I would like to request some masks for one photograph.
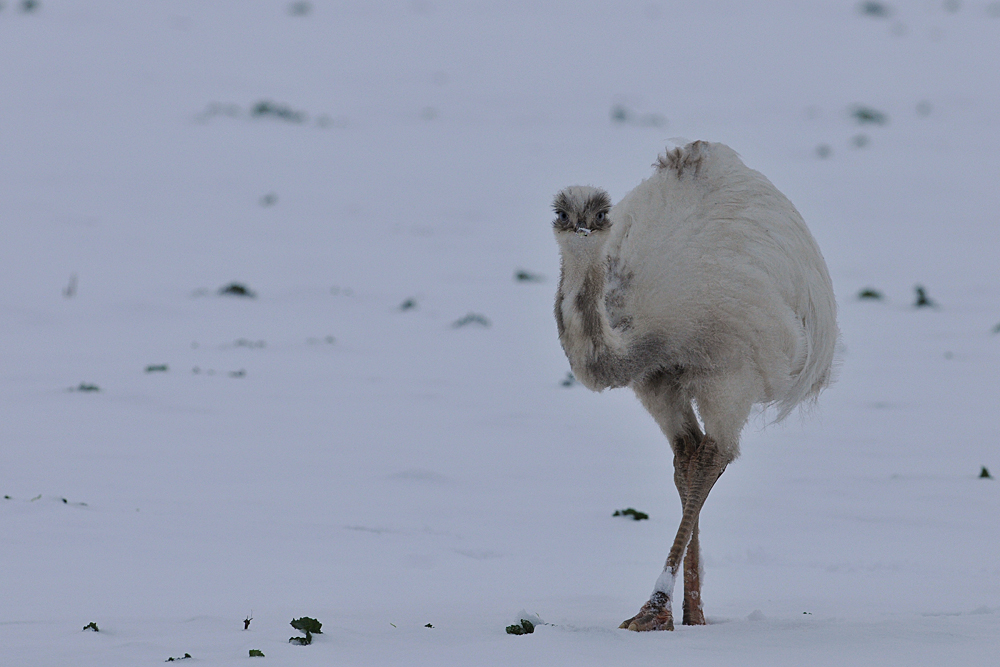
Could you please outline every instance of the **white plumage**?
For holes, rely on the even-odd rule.
[[[684,623],[702,624],[697,516],[713,484],[739,452],[739,436],[755,405],[775,405],[779,420],[829,385],[837,333],[835,296],[826,266],[816,243],[795,208],[763,175],[746,167],[734,151],[725,145],[698,141],[666,153],[655,165],[655,172],[613,206],[603,190],[581,186],[568,187],[556,196],[554,229],[563,260],[555,311],[560,339],[575,375],[590,390],[631,386],[667,436],[675,455],[675,480],[685,511],[670,555],[648,603],[621,627],[637,630],[672,629],[673,581],[684,557]]]

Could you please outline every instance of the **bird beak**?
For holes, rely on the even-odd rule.
[[[588,236],[593,232],[590,229],[582,227],[576,227],[575,232],[580,236]]]

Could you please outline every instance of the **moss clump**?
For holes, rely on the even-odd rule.
[[[289,623],[292,627],[301,631],[310,633],[321,634],[322,623],[314,618],[306,617],[302,617],[298,619],[294,619]]]
[[[925,288],[919,285],[915,287],[916,299],[914,305],[916,307],[931,307],[935,305],[933,301],[927,296]]]
[[[543,282],[544,278],[540,275],[524,270],[517,270],[515,273],[515,280],[519,282]]]
[[[884,125],[888,123],[888,118],[886,114],[870,107],[862,106],[858,106],[853,109],[852,114],[856,121],[860,124],[865,124]]]
[[[991,479],[993,478],[986,466],[982,466],[981,473],[980,472],[979,478],[984,479]]]
[[[882,18],[888,17],[891,13],[890,7],[880,2],[873,0],[869,0],[861,3],[858,7],[858,11],[862,14],[873,17]]]
[[[224,295],[237,296],[251,298],[255,298],[256,294],[246,286],[240,283],[234,282],[219,289],[219,294]]]
[[[530,621],[522,618],[519,625],[511,625],[506,627],[506,634],[519,635],[530,634],[534,632],[534,624]]]
[[[636,521],[645,520],[650,518],[647,513],[637,511],[633,508],[629,508],[622,510],[616,510],[612,516],[630,516]]]
[[[305,112],[293,110],[286,105],[276,103],[266,100],[262,100],[253,106],[250,113],[252,117],[270,117],[294,123],[303,123],[307,118]]]
[[[249,652],[249,657],[265,657],[264,653],[261,651],[257,649],[250,649]]]
[[[302,617],[297,619],[293,619],[289,624],[294,628],[304,633],[306,637],[291,637],[288,642],[300,645],[309,645],[312,641],[312,633],[321,634],[322,623],[313,618],[307,617]]]
[[[89,623],[83,627],[82,631],[91,630],[95,632],[99,632],[99,628],[95,622],[91,622]]]
[[[879,300],[883,299],[882,293],[877,290],[873,288],[866,288],[861,290],[858,294],[858,299],[863,300]]]
[[[485,327],[489,327],[491,323],[489,319],[483,315],[476,313],[470,313],[452,323],[452,328],[460,328],[472,324],[476,324]]]

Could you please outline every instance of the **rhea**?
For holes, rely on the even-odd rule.
[[[775,408],[778,422],[799,405],[814,398],[829,384],[838,332],[833,289],[825,261],[797,209],[762,174],[745,166],[734,151],[723,144],[698,141],[666,152],[654,165],[654,173],[613,206],[606,191],[588,186],[567,187],[555,196],[553,225],[561,256],[561,277],[555,301],[555,316],[560,341],[576,379],[593,391],[629,386],[658,424],[673,450],[674,481],[682,503],[682,517],[664,567],[647,602],[619,627],[637,631],[673,629],[674,587],[683,562],[683,624],[704,625],[699,544],[699,514],[712,487],[739,452],[740,434],[755,408]]]

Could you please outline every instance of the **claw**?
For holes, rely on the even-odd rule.
[[[661,592],[656,592],[651,597],[642,607],[637,615],[624,621],[618,628],[633,631],[648,631],[661,630],[670,631],[674,630],[670,600],[668,596]]]

